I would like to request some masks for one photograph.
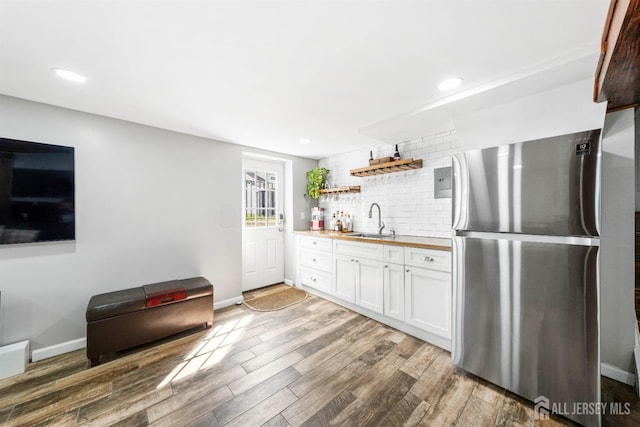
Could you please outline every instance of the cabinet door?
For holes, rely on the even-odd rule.
[[[451,340],[451,274],[417,267],[407,267],[405,271],[405,321],[409,324]]]
[[[379,261],[375,261],[364,259],[355,259],[356,269],[357,273],[356,278],[356,290],[355,294],[356,300],[356,304],[363,307],[381,314],[383,313],[383,263]]]
[[[383,293],[384,297],[384,315],[403,321],[405,320],[405,314],[404,310],[405,300],[404,294],[405,294],[404,284],[405,280],[405,273],[403,265],[387,263],[384,267]]]
[[[349,302],[354,303],[355,299],[356,265],[354,257],[343,255],[334,255],[334,270],[335,276],[334,295]]]

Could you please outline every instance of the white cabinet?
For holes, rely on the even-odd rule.
[[[327,293],[332,293],[332,288],[333,278],[331,273],[324,272],[311,269],[304,268],[300,268],[299,273],[299,283],[303,285],[308,286]]]
[[[383,312],[383,262],[365,259],[356,259],[356,282],[355,280],[356,290],[355,294],[356,300],[356,304],[373,311],[382,314]]]
[[[423,249],[405,248],[405,321],[409,324],[451,340],[452,291],[450,268],[451,254],[447,252]],[[424,268],[425,265],[432,268]]]
[[[428,249],[408,247],[404,247],[404,264],[413,266],[420,267],[447,272],[451,273],[451,252]]]
[[[327,237],[300,236],[298,254],[298,284],[321,291],[326,297],[351,309],[445,348],[450,348],[452,318],[451,252],[447,251],[380,243],[374,243]]]
[[[332,267],[331,268],[332,260],[332,253],[330,252],[315,251],[302,248],[304,249],[300,249],[298,262],[303,266],[330,272]]]
[[[331,293],[333,289],[332,243],[332,239],[307,236],[300,236],[298,241],[299,245],[298,258],[298,275],[297,284],[307,286],[327,293]]]
[[[333,294],[337,297],[354,304],[355,300],[356,265],[355,260],[352,256],[335,254],[334,257],[335,284],[333,290]]]
[[[384,313],[385,315],[401,321],[405,320],[404,306],[405,302],[404,291],[405,272],[404,265],[389,263],[385,263],[384,266],[383,290],[384,294]]]
[[[334,258],[335,280],[334,295],[348,301],[381,314],[383,313],[383,245],[346,241],[334,240]]]
[[[363,258],[381,261],[383,260],[383,252],[384,246],[380,244],[371,243],[355,242],[347,240],[342,240],[334,239],[333,253],[340,254],[349,255],[356,258]]]

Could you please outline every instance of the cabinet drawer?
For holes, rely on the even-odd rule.
[[[300,247],[309,249],[325,251],[332,251],[332,239],[328,238],[315,237],[311,236],[300,236]]]
[[[353,256],[355,257],[383,261],[383,250],[384,246],[382,244],[362,243],[335,239],[333,243],[334,244],[333,249],[334,253],[344,255]]]
[[[330,252],[322,252],[305,249],[301,249],[299,252],[299,259],[298,261],[300,265],[329,272],[332,272],[332,256]]]
[[[384,245],[384,261],[397,264],[404,264],[404,252],[405,248],[404,246]]]
[[[447,251],[440,251],[436,250],[405,247],[404,259],[405,265],[420,267],[447,272],[451,272],[451,252]]]
[[[299,271],[299,280],[302,285],[310,287],[327,293],[331,293],[332,289],[332,275],[329,273],[321,272],[316,270],[301,268]]]

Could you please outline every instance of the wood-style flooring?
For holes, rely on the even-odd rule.
[[[80,350],[30,364],[27,373],[0,381],[0,425],[71,425],[238,426],[402,426],[517,426],[534,424],[533,404],[454,367],[448,352],[315,296],[310,296],[306,301],[280,311],[258,313],[240,305],[216,311],[213,327],[124,354],[88,370],[84,351]],[[632,403],[632,415],[605,417],[603,425],[640,425],[640,403],[630,387],[604,378],[604,401],[622,401]],[[567,419],[555,418],[535,424],[544,426],[572,425]]]

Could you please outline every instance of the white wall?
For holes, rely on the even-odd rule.
[[[305,183],[304,172],[316,166],[318,161],[266,152],[4,96],[0,96],[0,135],[4,137],[71,146],[75,147],[76,177],[76,242],[4,246],[0,248],[0,288],[2,292],[2,306],[0,310],[0,344],[30,339],[34,350],[85,336],[85,308],[91,295],[159,281],[202,275],[214,284],[216,302],[237,298],[241,293],[241,164],[243,151],[274,155],[292,161],[293,210],[308,211],[308,202],[303,198]],[[307,221],[299,221],[294,214],[287,231],[308,226]],[[295,277],[295,267],[287,264],[286,275],[292,281]]]
[[[372,202],[376,202],[381,206],[382,218],[386,225],[384,233],[388,233],[390,229],[395,229],[397,234],[432,237],[451,237],[451,198],[434,199],[434,169],[451,165],[451,155],[459,150],[459,143],[455,130],[449,130],[436,134],[398,144],[402,158],[423,159],[423,168],[409,171],[364,177],[350,176],[349,170],[368,165],[369,153],[371,149],[375,158],[393,155],[394,145],[380,144],[369,148],[321,159],[318,164],[327,168],[331,171],[328,179],[333,186],[360,185],[362,192],[321,198],[319,205],[325,208],[325,223],[328,227],[330,214],[338,210],[351,213],[356,231],[377,232],[377,209],[374,209],[372,220],[368,218],[368,212]]]
[[[635,137],[633,109],[626,109],[618,112],[607,114],[603,131],[602,160],[602,193],[601,208],[602,212],[600,266],[601,270],[601,361],[628,372],[633,372],[633,349],[635,345],[635,309],[634,304],[635,260],[635,202],[634,141]]]
[[[606,103],[597,104],[592,101],[593,79],[587,79],[507,103],[493,106],[462,116],[454,117],[455,127],[459,135],[461,151],[496,146],[511,143],[532,140],[586,130],[602,128],[606,109]]]

